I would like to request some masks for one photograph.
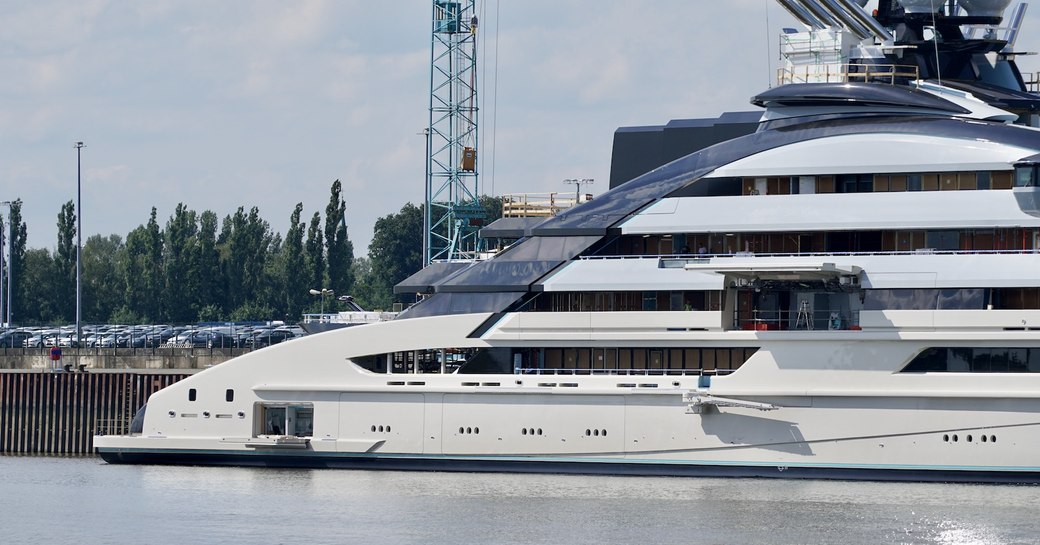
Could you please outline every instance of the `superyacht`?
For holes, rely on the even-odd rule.
[[[106,462],[657,475],[691,475],[941,481],[1040,482],[1040,135],[1040,96],[1016,65],[1015,42],[1026,7],[1003,0],[920,1],[778,0],[803,26],[782,32],[779,85],[752,98],[764,111],[756,132],[691,153],[524,230],[518,241],[485,262],[433,264],[399,287],[429,295],[393,320],[343,328],[252,352],[194,375],[151,396],[125,436],[96,436],[93,443]]]

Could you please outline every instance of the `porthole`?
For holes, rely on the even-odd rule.
[[[475,427],[474,430],[474,434],[479,434],[479,427]]]
[[[386,427],[386,431],[388,434],[391,430],[390,426],[388,424]]]
[[[586,429],[585,431],[585,435],[587,436],[591,436],[591,431],[590,429]]]
[[[465,432],[465,428],[461,427],[460,427],[458,431],[459,434],[464,434]]]
[[[990,437],[990,441],[991,443],[995,443],[996,441],[996,437],[995,435],[991,435]]]
[[[981,440],[983,443],[987,442],[988,438],[986,435],[982,435],[984,436],[981,436]]]
[[[952,437],[953,442],[958,442],[958,435],[956,434],[955,433]]]
[[[373,433],[377,431],[377,429],[375,425],[372,425],[371,428],[371,432],[373,432]]]
[[[593,430],[593,435],[598,437],[600,434],[599,430],[597,429],[598,430]]]
[[[468,434],[472,434],[472,428],[467,427],[466,429],[466,433]]]
[[[973,436],[969,434],[968,436],[967,434],[966,441],[968,442],[972,442]]]
[[[950,438],[948,434],[944,434],[942,438],[944,442],[949,442]]]
[[[527,434],[527,430],[528,429],[524,428],[522,430],[522,435],[526,436]]]
[[[378,432],[382,432],[384,431],[384,427],[382,425],[378,426]]]
[[[542,435],[543,433],[541,428],[537,429],[537,435]]]
[[[606,431],[605,429],[601,431],[601,436],[607,436],[607,429]]]

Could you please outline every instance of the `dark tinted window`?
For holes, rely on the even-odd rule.
[[[911,373],[930,372],[1012,373],[1040,372],[1040,348],[1004,347],[931,347],[920,352],[902,371]]]
[[[196,389],[192,388],[188,390],[188,400],[191,401],[196,401],[197,395]]]

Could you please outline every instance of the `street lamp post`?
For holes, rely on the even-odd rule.
[[[334,293],[332,289],[324,288],[320,290],[314,289],[310,289],[309,292],[311,295],[320,296],[321,298],[321,311],[319,319],[319,323],[325,321],[324,305],[325,297],[330,296]]]
[[[76,273],[76,342],[78,348],[82,341],[81,322],[81,249],[82,245],[81,241],[82,227],[81,184],[81,151],[85,144],[81,141],[74,144],[77,151],[77,203],[76,207],[77,223]]]
[[[576,194],[575,205],[578,205],[580,203],[580,199],[581,187],[584,185],[590,185],[594,183],[594,179],[590,178],[584,178],[580,179],[566,179],[562,182],[569,185],[575,185],[576,189]]]

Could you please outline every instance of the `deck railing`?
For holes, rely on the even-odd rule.
[[[822,63],[818,64],[790,66],[778,69],[777,81],[779,85],[795,83],[838,83],[861,82],[895,84],[900,83],[908,83],[919,79],[919,70],[916,66],[904,65],[874,64],[844,63]]]
[[[1031,73],[1024,73],[1022,74],[1025,85],[1027,91],[1033,93],[1040,93],[1040,72],[1035,72]]]
[[[840,309],[830,309],[814,310],[802,309],[798,310],[766,311],[756,309],[751,312],[751,318],[738,311],[734,313],[734,328],[743,330],[766,331],[827,330],[846,330],[859,328],[859,311],[844,311]]]
[[[507,194],[502,196],[503,204],[502,216],[506,218],[537,217],[553,217],[562,211],[581,203],[590,200],[592,196],[587,194],[579,197],[553,192],[552,193],[530,194]]]
[[[988,254],[1031,254],[1040,253],[1040,248],[1006,250],[941,250],[926,248],[914,250],[850,252],[748,252],[693,254],[635,254],[613,255],[598,255],[578,256],[579,260],[649,259],[658,259],[662,261],[662,267],[676,267],[681,268],[684,263],[695,263],[714,258],[736,258],[811,257],[872,256],[927,255],[965,255]]]

